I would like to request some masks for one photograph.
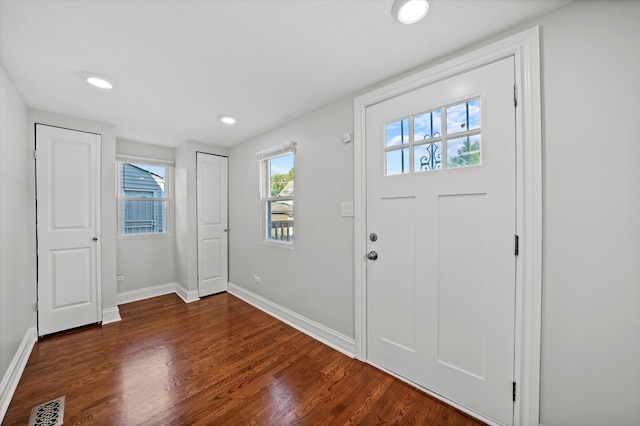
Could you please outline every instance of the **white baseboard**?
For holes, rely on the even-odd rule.
[[[118,305],[124,304],[147,299],[163,295],[174,293],[180,297],[185,303],[189,303],[200,300],[197,290],[189,291],[176,282],[169,283],[136,290],[119,293],[117,295],[117,301]]]
[[[117,304],[119,305],[129,303],[172,293],[176,293],[176,289],[180,284],[173,282],[165,284],[158,285],[141,289],[124,292],[117,294]]]
[[[176,283],[175,288],[175,292],[178,296],[182,298],[185,303],[189,303],[194,302],[200,300],[197,290],[193,290],[191,291],[187,290],[183,287],[180,284]]]
[[[121,316],[120,316],[118,307],[117,306],[113,308],[111,308],[103,309],[102,321],[102,325],[104,325],[116,322],[121,321]]]
[[[24,370],[34,345],[37,340],[37,327],[30,327],[27,331],[20,345],[0,383],[0,424],[5,416],[14,393]]]
[[[332,348],[348,356],[353,358],[355,353],[355,340],[307,318],[274,303],[239,286],[229,282],[228,287],[228,292],[259,309]]]

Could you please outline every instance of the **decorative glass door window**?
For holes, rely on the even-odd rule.
[[[392,175],[477,165],[481,165],[481,119],[480,98],[475,98],[463,102],[445,106],[429,111],[416,114],[385,124],[385,175]]]

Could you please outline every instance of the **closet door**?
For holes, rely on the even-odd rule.
[[[198,250],[198,295],[201,297],[225,291],[227,290],[228,278],[228,158],[220,156],[202,153],[197,153],[197,182]]]
[[[100,259],[99,221],[100,179],[100,157],[101,135],[42,125],[36,125],[37,227],[38,249],[38,332],[41,336],[101,321]]]

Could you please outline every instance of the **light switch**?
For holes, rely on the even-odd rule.
[[[342,202],[342,217],[353,217],[353,202]]]

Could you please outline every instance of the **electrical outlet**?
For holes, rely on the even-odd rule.
[[[259,276],[255,275],[254,278],[254,283],[259,284],[261,283],[261,278]]]
[[[117,282],[124,281],[125,279],[125,275],[123,274],[120,274],[116,275],[116,280]]]
[[[353,202],[349,201],[351,202],[342,202],[341,210],[342,212],[342,217],[353,217],[354,215],[353,206]]]

